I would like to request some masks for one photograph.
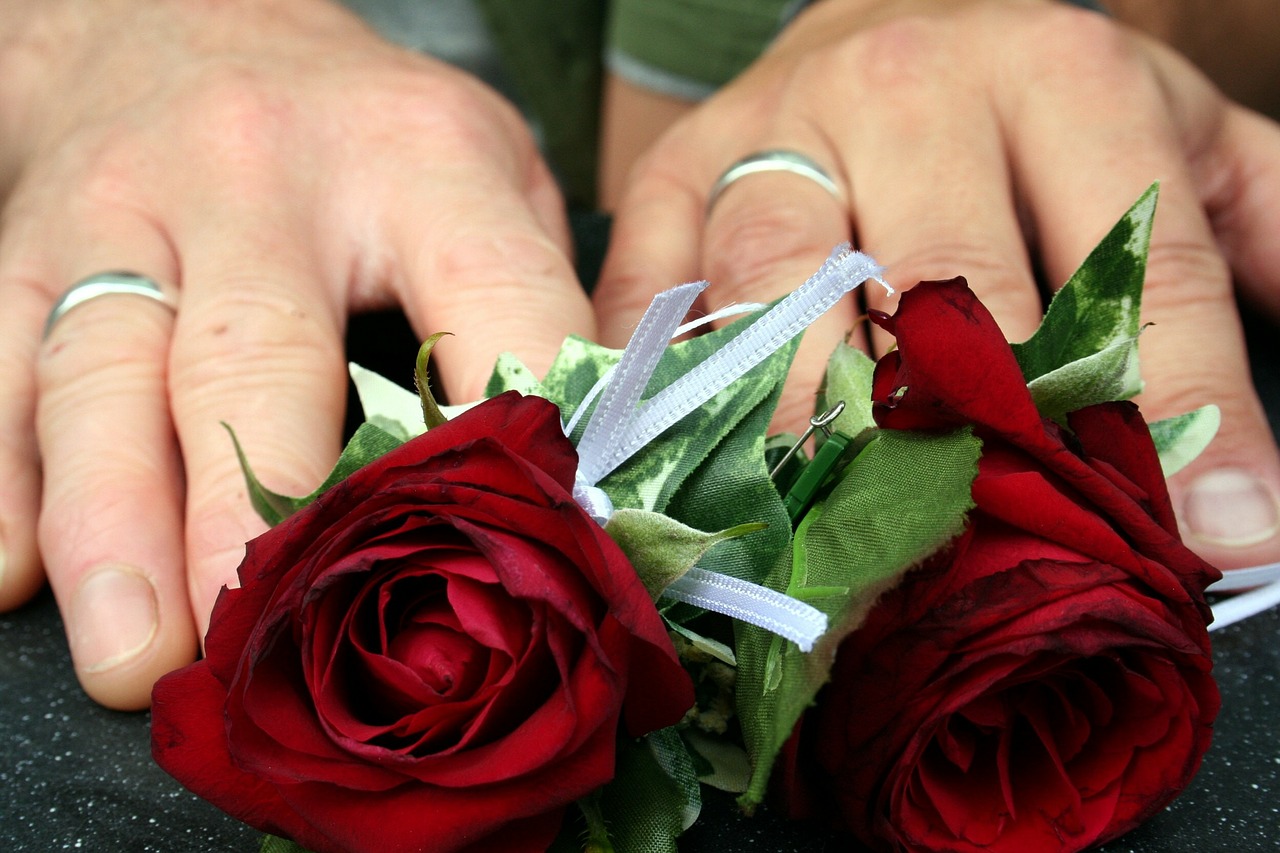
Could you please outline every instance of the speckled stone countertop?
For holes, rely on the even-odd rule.
[[[0,849],[7,851],[165,851],[169,853],[257,850],[259,835],[186,792],[150,760],[148,716],[105,711],[84,697],[74,678],[53,599],[47,594],[30,607],[0,618]],[[1167,810],[1130,835],[1105,847],[1106,853],[1248,853],[1280,850],[1280,642],[1280,610],[1273,610],[1214,634],[1217,675],[1224,701],[1213,746],[1191,788]],[[752,819],[739,817],[727,799],[710,798],[705,806],[707,815],[680,844],[689,853],[848,853],[849,844],[815,828],[782,823],[765,812]]]

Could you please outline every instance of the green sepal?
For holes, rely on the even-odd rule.
[[[447,419],[442,412],[430,389],[429,364],[431,352],[440,339],[451,334],[447,332],[438,332],[426,338],[420,347],[416,359],[414,375],[415,388],[421,401],[424,424],[428,430],[446,423]]]
[[[1176,473],[1196,458],[1208,445],[1215,436],[1220,426],[1221,414],[1217,406],[1211,404],[1181,415],[1155,422],[1149,425],[1151,436],[1158,453],[1164,475],[1168,477]]]
[[[273,527],[312,502],[330,488],[373,460],[377,459],[404,443],[402,439],[370,423],[362,424],[349,441],[332,470],[320,487],[308,495],[300,497],[282,495],[267,488],[258,480],[234,431],[230,425],[223,423],[231,438],[244,476],[251,503],[256,512],[268,525]]]
[[[709,533],[694,529],[663,514],[624,507],[616,510],[605,525],[605,530],[627,556],[652,598],[656,601],[667,586],[685,574],[716,544],[765,529],[768,525],[761,523],[743,523],[719,532]]]
[[[311,853],[308,849],[290,840],[268,834],[263,837],[259,853]]]
[[[641,739],[620,741],[617,754],[615,776],[603,789],[600,805],[616,850],[623,852],[644,850],[648,853],[677,853],[676,838],[696,820],[701,808],[701,793],[693,762],[682,739],[674,726],[650,734]]]
[[[749,811],[761,802],[778,752],[828,676],[840,642],[860,625],[879,596],[899,583],[903,575],[963,532],[966,513],[973,507],[969,489],[976,474],[981,445],[968,429],[946,434],[882,431],[846,467],[834,489],[805,516],[798,529],[790,558],[777,562],[766,584],[801,599],[827,614],[830,626],[809,655],[765,630],[743,623],[735,623],[738,670],[737,708],[752,766],[752,781],[738,802]]]
[[[1043,416],[1059,420],[1068,412],[1098,403],[1128,399],[1142,390],[1138,365],[1137,342],[1140,329],[1139,313],[1148,251],[1159,186],[1153,184],[1100,242],[1052,300],[1036,333],[1024,343],[1011,345],[1037,406]]]
[[[859,349],[841,341],[828,360],[824,381],[819,393],[816,413],[820,414],[829,410],[841,401],[846,407],[828,428],[849,438],[854,448],[859,448],[869,440],[877,428],[872,415],[872,381],[876,362]]]

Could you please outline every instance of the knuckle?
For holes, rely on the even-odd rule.
[[[800,198],[781,196],[764,203],[741,204],[723,211],[707,234],[705,254],[710,259],[709,268],[713,285],[737,291],[763,279],[767,279],[780,269],[794,269],[798,262],[815,257],[825,257],[832,249],[824,235],[829,230],[821,226],[812,206]]]
[[[258,70],[243,64],[225,63],[205,72],[199,80],[192,83],[181,112],[187,151],[199,152],[200,161],[214,163],[221,179],[246,172],[258,176],[286,152],[291,125],[296,121],[297,107],[292,97],[271,84]]]
[[[1212,306],[1231,303],[1231,277],[1227,263],[1211,244],[1194,240],[1158,240],[1151,243],[1147,259],[1145,301],[1148,307],[1162,314],[1190,313]]]
[[[1143,64],[1142,56],[1135,41],[1107,18],[1062,4],[1054,4],[1063,8],[1048,8],[1026,19],[1020,43],[1037,45],[1034,52],[1022,51],[1020,55],[1034,61],[1030,73],[1040,82],[1077,89],[1088,82],[1133,86],[1141,77],[1135,73]]]
[[[868,28],[835,44],[831,49],[813,52],[800,62],[801,76],[808,82],[828,81],[832,79],[850,79],[858,82],[855,91],[890,92],[918,87],[936,78],[936,69],[950,51],[950,41],[935,18],[916,15],[905,15]],[[842,75],[835,78],[827,75]]]
[[[462,233],[442,244],[436,261],[437,287],[452,287],[450,297],[466,302],[492,300],[495,288],[508,288],[514,293],[545,288],[551,284],[573,279],[568,260],[562,251],[544,235],[527,231],[483,231]]]
[[[300,298],[290,294],[263,291],[259,283],[249,279],[241,285],[232,280],[197,313],[183,313],[184,332],[176,337],[170,362],[170,381],[176,388],[201,389],[201,393],[230,400],[291,373],[311,374],[318,368],[327,369],[340,360],[328,344],[334,332],[331,318],[312,313]]]

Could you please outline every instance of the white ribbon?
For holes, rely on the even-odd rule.
[[[658,294],[647,309],[604,387],[578,444],[579,464],[574,493],[575,499],[602,524],[612,513],[611,501],[596,484],[659,435],[754,368],[805,329],[851,291],[869,279],[878,280],[890,294],[894,291],[879,277],[884,268],[846,244],[836,248],[817,273],[708,358],[644,403],[639,402],[665,349],[698,295],[708,286],[706,282],[689,283]],[[806,652],[826,629],[826,617],[820,611],[772,589],[696,568],[666,588],[665,594],[770,630],[795,642]],[[579,405],[580,411],[590,405],[590,396]]]
[[[1280,603],[1280,562],[1243,569],[1225,571],[1223,578],[1208,587],[1208,592],[1213,593],[1247,590],[1218,602],[1211,607],[1215,619],[1209,627],[1210,631],[1218,630],[1262,612]]]

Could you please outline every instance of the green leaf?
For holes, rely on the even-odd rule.
[[[790,542],[790,524],[764,462],[764,439],[798,340],[791,342],[769,357],[748,376],[736,382],[655,439],[644,450],[603,479],[599,485],[618,507],[660,512],[698,530],[723,530],[756,520],[770,527],[746,541],[728,540],[707,554],[703,567],[751,580],[759,578]],[[608,349],[581,338],[569,337],[542,382],[542,392],[570,419],[599,380],[621,358],[621,351]],[[645,393],[650,398],[718,350],[754,318],[746,317],[729,326],[667,348]],[[581,417],[574,437],[580,436],[588,418]]]
[[[452,333],[440,332],[428,337],[420,346],[416,361],[414,375],[415,387],[420,398],[423,421],[428,430],[444,423],[448,420],[440,409],[430,389],[429,362],[432,350],[441,338]]]
[[[758,583],[777,560],[789,551],[791,543],[791,523],[782,499],[770,478],[764,455],[764,436],[776,406],[776,392],[759,402],[716,447],[714,452],[686,478],[667,506],[666,513],[697,529],[719,529],[746,522],[764,523],[767,527],[749,537],[727,540],[708,552],[700,564],[701,568]]]
[[[1130,398],[1142,389],[1136,350],[1143,279],[1159,187],[1153,184],[1103,239],[1053,299],[1039,328],[1028,341],[1012,346],[1041,414],[1054,418],[1092,404]]]
[[[737,742],[728,738],[714,736],[690,727],[682,732],[696,765],[702,764],[698,769],[698,778],[704,784],[731,793],[740,794],[746,791],[750,778],[750,762],[746,752]]]
[[[421,404],[417,395],[380,375],[357,364],[349,363],[349,372],[357,393],[366,421],[373,423],[386,432],[405,442],[426,430],[422,421]]]
[[[330,488],[360,468],[404,443],[401,439],[370,423],[362,424],[348,443],[325,481],[309,495],[298,497],[282,495],[267,488],[258,480],[232,427],[223,423],[231,438],[244,475],[251,503],[257,513],[270,526],[275,526],[298,510],[308,505]]]
[[[616,510],[605,526],[605,530],[624,551],[651,596],[656,600],[667,586],[685,574],[716,544],[765,529],[767,525],[760,523],[746,523],[715,533],[709,533],[694,529],[663,514],[623,507]]]
[[[847,436],[855,447],[860,447],[868,441],[876,426],[872,414],[872,379],[876,363],[862,351],[842,341],[837,346],[828,361],[824,382],[820,393],[817,414],[827,411],[843,400],[845,408],[831,426],[833,430]]]
[[[615,777],[604,789],[600,804],[616,848],[621,853],[644,850],[648,853],[677,853],[676,838],[696,820],[701,807],[701,794],[693,763],[680,737],[673,727],[649,734],[641,740],[619,742]]]
[[[961,533],[972,502],[969,494],[980,454],[980,443],[968,430],[945,434],[880,431],[846,468],[832,492],[806,515],[797,531],[791,558],[778,561],[766,584],[803,599],[828,615],[831,626],[808,655],[764,630],[744,623],[735,624],[738,662],[737,704],[753,773],[750,787],[739,801],[748,809],[761,802],[776,755],[828,676],[840,642],[861,624],[878,597],[899,583],[903,575]]]
[[[1158,452],[1163,472],[1166,477],[1172,476],[1196,458],[1207,447],[1219,429],[1221,418],[1218,406],[1208,405],[1197,410],[1149,424],[1152,438]]]
[[[736,667],[736,657],[732,648],[728,645],[717,640],[702,635],[684,625],[674,622],[668,622],[668,626],[677,634],[685,639],[696,653],[721,662],[730,667]],[[682,661],[686,659],[686,652],[681,652]]]
[[[268,834],[264,836],[260,848],[260,853],[311,853],[305,848],[293,841]]]
[[[508,352],[503,352],[498,359],[485,391],[485,397],[491,398],[507,391],[514,390],[526,395],[546,396],[535,375],[515,356]]]

